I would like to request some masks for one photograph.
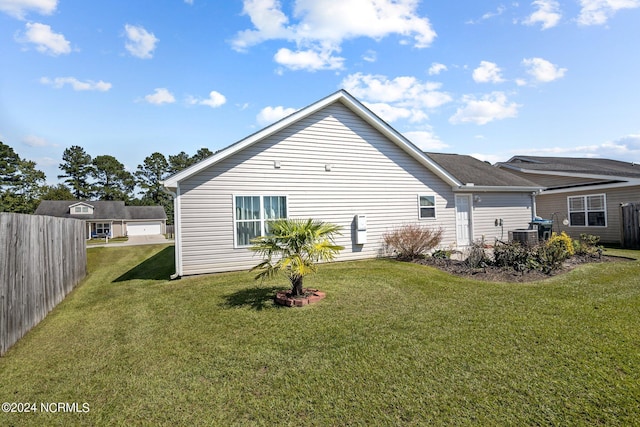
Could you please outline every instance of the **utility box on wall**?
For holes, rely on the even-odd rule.
[[[355,220],[355,235],[356,239],[355,243],[359,245],[367,243],[367,220],[366,215],[356,215]]]

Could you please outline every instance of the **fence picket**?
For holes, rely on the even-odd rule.
[[[86,275],[86,251],[84,237],[84,222],[80,220],[8,213],[0,213],[0,356],[46,316]]]

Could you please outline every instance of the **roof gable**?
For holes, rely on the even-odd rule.
[[[407,139],[343,89],[324,98],[257,132],[184,170],[165,179],[163,183],[165,187],[171,190],[175,190],[180,182],[197,174],[212,165],[288,127],[336,102],[340,102],[395,144],[430,170],[446,183],[452,186],[460,186],[461,184],[452,174],[427,156]]]
[[[84,206],[88,207],[93,208],[94,206],[86,202],[82,201],[78,202],[77,202],[70,205],[68,206],[71,208],[78,206]]]

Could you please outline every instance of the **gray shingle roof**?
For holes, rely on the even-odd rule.
[[[166,220],[166,214],[162,206],[125,206],[124,201],[79,201],[75,200],[67,201],[60,201],[42,200],[35,212],[36,215],[45,215],[57,217],[91,220],[108,220],[145,219]],[[80,203],[84,203],[93,206],[94,210],[93,214],[71,214],[69,206]]]
[[[634,178],[640,178],[640,164],[607,159],[595,158],[548,157],[538,156],[514,156],[508,161],[500,164],[508,166],[512,166],[523,169],[552,172],[561,172],[594,175],[601,175]]]
[[[479,186],[514,187],[539,187],[539,185],[529,180],[493,166],[468,155],[437,153],[426,153],[430,158],[446,170],[462,183],[467,184],[472,183]]]

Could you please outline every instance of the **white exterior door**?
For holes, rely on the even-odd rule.
[[[471,244],[471,195],[455,195],[456,217],[456,224],[457,246],[467,246]]]
[[[153,235],[157,235],[162,234],[160,222],[140,222],[136,223],[127,223],[127,235],[130,236]]]

